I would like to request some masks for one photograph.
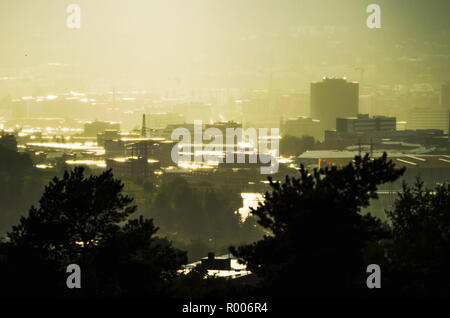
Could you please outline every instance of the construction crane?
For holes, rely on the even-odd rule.
[[[146,119],[146,115],[144,114],[143,113],[142,121],[141,136],[143,137],[147,137]]]

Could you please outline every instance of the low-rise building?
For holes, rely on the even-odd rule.
[[[94,122],[86,123],[84,126],[84,135],[87,136],[96,137],[98,133],[102,133],[106,130],[115,130],[119,131],[120,129],[120,124],[118,123],[106,122],[100,121],[96,121]]]
[[[280,126],[280,133],[284,136],[288,135],[292,136],[301,137],[306,135],[311,136],[318,140],[322,141],[324,138],[323,131],[320,125],[320,121],[308,117],[300,116],[295,118],[289,118],[284,121],[282,119]]]

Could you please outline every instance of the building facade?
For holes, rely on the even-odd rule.
[[[281,121],[280,128],[281,135],[285,136],[288,135],[292,136],[301,137],[306,135],[311,136],[318,140],[322,141],[324,139],[324,135],[320,125],[320,121],[307,117],[300,116],[295,118],[289,118],[285,121]]]
[[[326,78],[321,82],[311,83],[310,105],[311,109],[310,115],[312,118],[320,120],[322,128],[328,130],[332,130],[336,129],[336,118],[341,117],[353,117],[357,116],[359,105],[359,84],[355,82],[349,82],[344,78]]]
[[[336,118],[336,129],[337,133],[345,133],[364,134],[368,132],[381,131],[392,131],[396,130],[396,117],[376,116],[371,118],[366,114],[358,114],[357,117]]]
[[[407,128],[412,130],[421,129],[435,129],[442,130],[446,133],[448,133],[449,125],[449,111],[436,109],[420,108],[416,108],[411,111],[407,123]]]

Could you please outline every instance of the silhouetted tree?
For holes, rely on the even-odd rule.
[[[240,215],[234,212],[238,209],[234,209],[232,204],[233,198],[230,192],[220,192],[213,190],[206,190],[204,194],[204,209],[207,217],[206,220],[207,233],[208,237],[214,240],[223,241],[221,240],[229,241],[233,238],[235,238],[239,235]]]
[[[42,193],[43,187],[42,177],[37,169],[33,169],[33,165],[29,156],[0,146],[0,235],[5,235],[12,225],[17,223],[23,211],[29,207],[32,203],[36,202]]]
[[[0,244],[0,273],[3,290],[7,295],[30,296],[61,296],[66,295],[83,296],[142,296],[163,295],[169,281],[176,273],[176,269],[187,262],[186,253],[173,248],[168,241],[154,236],[158,229],[153,225],[153,221],[147,219],[127,220],[130,215],[136,211],[136,206],[132,205],[133,199],[122,194],[123,183],[113,177],[111,169],[97,176],[84,177],[84,169],[79,167],[70,172],[66,172],[62,179],[55,177],[46,188],[37,208],[32,206],[27,217],[22,217],[19,224],[8,234],[8,240]],[[69,290],[66,286],[66,266],[73,263],[80,265],[82,272],[82,290]]]
[[[314,137],[306,135],[301,137],[298,137],[289,135],[285,135],[280,141],[280,154],[286,156],[297,156],[308,150],[311,150],[317,143]]]
[[[12,229],[8,236],[13,244],[22,245],[32,244],[33,247],[49,251],[56,257],[60,257],[60,253],[72,256],[84,250],[82,246],[86,247],[105,238],[111,231],[118,227],[118,223],[124,221],[130,215],[136,211],[136,206],[131,205],[133,198],[122,195],[123,183],[119,180],[114,178],[112,172],[108,170],[97,176],[84,177],[84,167],[78,167],[73,170],[65,173],[62,179],[55,177],[46,188],[39,202],[39,208],[32,206],[27,217],[22,217],[19,224]]]
[[[230,240],[236,239],[239,235],[240,227],[240,216],[234,212],[241,206],[242,202],[239,191],[234,191],[228,187],[204,189],[199,189],[190,184],[183,178],[176,178],[168,182],[162,184],[156,195],[152,206],[147,213],[153,217],[164,232],[175,233],[182,237],[191,239],[200,238],[206,241],[212,239],[215,243],[219,242],[228,246]]]
[[[250,270],[262,278],[262,285],[267,294],[280,297],[311,296],[334,296],[359,295],[362,287],[367,290],[365,285],[367,274],[363,254],[368,244],[379,240],[388,236],[389,232],[386,226],[379,220],[369,214],[361,215],[361,208],[368,206],[370,199],[377,198],[376,187],[386,182],[393,182],[404,173],[404,169],[396,169],[384,153],[380,158],[372,159],[367,155],[363,158],[357,156],[353,162],[342,168],[331,167],[310,172],[301,165],[299,178],[287,176],[284,183],[274,182],[269,178],[272,191],[266,193],[264,202],[250,212],[258,217],[258,223],[270,231],[271,235],[265,235],[263,239],[253,244],[230,248],[231,252],[244,260]]]
[[[30,157],[26,154],[19,153],[15,151],[6,148],[0,145],[0,171],[12,171],[16,173],[22,173],[27,170],[30,170],[33,166]]]
[[[144,181],[146,182],[143,182],[143,190],[147,193],[151,193],[155,191],[156,189],[154,183],[148,181]]]
[[[110,234],[108,239],[95,246],[95,256],[85,278],[85,282],[89,289],[89,293],[93,295],[132,297],[167,297],[171,292],[170,288],[172,280],[178,276],[177,271],[182,265],[187,263],[186,253],[172,247],[171,242],[164,238],[155,237],[154,235],[158,230],[150,219],[145,219],[141,217],[137,220],[130,220],[124,226]]]
[[[195,191],[184,178],[177,178],[162,184],[155,198],[153,206],[149,211],[151,216],[155,218],[160,226],[166,231],[190,235],[195,234],[201,234],[206,233],[206,220],[203,208],[200,194]]]
[[[433,191],[425,188],[422,180],[418,179],[413,187],[403,184],[403,190],[394,203],[394,210],[386,212],[392,223],[393,235],[393,244],[389,256],[392,263],[392,271],[390,278],[396,293],[401,296],[441,296],[450,297],[450,185],[437,186]]]
[[[63,295],[64,288],[67,288],[65,283],[67,277],[61,268],[61,265],[54,259],[50,259],[40,250],[27,246],[18,246],[5,241],[0,241],[0,280],[1,284],[0,293],[0,298],[21,297],[57,297]]]
[[[258,224],[256,216],[250,214],[241,225],[241,244],[246,243],[250,243],[254,242],[263,238],[263,234],[264,234],[262,227]]]

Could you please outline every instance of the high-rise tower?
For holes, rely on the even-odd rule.
[[[310,116],[314,119],[319,119],[321,123],[322,128],[326,130],[332,130],[336,129],[336,118],[341,117],[356,117],[358,113],[359,101],[359,84],[355,82],[349,82],[344,78],[326,78],[321,82],[311,83],[311,92],[310,99],[311,103]]]

